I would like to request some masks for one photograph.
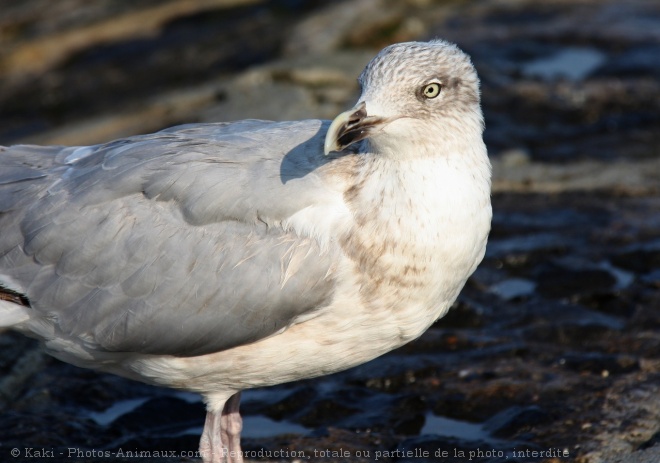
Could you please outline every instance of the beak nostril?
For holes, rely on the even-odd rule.
[[[366,104],[362,101],[356,108],[356,110],[349,116],[348,123],[349,126],[357,123],[367,117]]]
[[[362,101],[352,109],[344,112],[337,116],[332,122],[326,135],[324,149],[326,155],[333,151],[340,151],[353,144],[370,136],[383,126],[393,119],[370,116],[367,115],[366,103]]]

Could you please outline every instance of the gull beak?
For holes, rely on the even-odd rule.
[[[390,120],[380,117],[368,116],[365,102],[361,102],[353,108],[340,114],[334,119],[329,128],[326,135],[324,147],[324,152],[326,156],[331,152],[336,151],[340,151],[354,143],[369,137]]]

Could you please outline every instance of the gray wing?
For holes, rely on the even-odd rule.
[[[263,338],[289,326],[296,318],[327,305],[334,289],[333,264],[338,255],[334,246],[322,249],[314,239],[301,237],[278,226],[279,222],[331,193],[315,170],[327,161],[322,154],[322,135],[327,128],[319,121],[279,123],[244,121],[238,123],[182,126],[153,134],[90,147],[69,148],[17,146],[0,150],[0,284],[4,275],[22,287],[32,307],[53,324],[58,334],[80,340],[93,349],[160,354],[195,355],[218,351]]]

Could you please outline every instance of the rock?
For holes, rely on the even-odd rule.
[[[660,429],[660,410],[659,377],[657,372],[633,375],[623,378],[616,383],[607,394],[594,440],[584,443],[585,455],[579,460],[584,463],[599,463],[643,461],[651,455],[658,455],[658,446],[652,446],[648,452],[635,452],[636,448],[644,447],[645,442],[652,442]]]
[[[622,161],[607,164],[591,161],[579,161],[558,165],[550,163],[535,162],[527,163],[513,162],[509,159],[500,161],[497,157],[493,161],[493,190],[497,192],[513,191],[550,193],[562,191],[576,191],[610,189],[630,194],[653,194],[660,190],[660,159],[651,159],[634,162]]]
[[[547,422],[551,419],[549,414],[537,406],[522,407],[518,406],[513,406],[499,413],[488,420],[484,425],[484,430],[488,431],[492,436],[500,438],[508,437],[509,438],[513,437],[518,433],[523,432],[532,428],[536,425]]]
[[[658,66],[656,57],[660,55],[660,46],[656,43],[651,42],[646,44],[634,45],[618,53],[596,71],[594,76],[619,77],[623,76],[632,77],[647,76],[656,78],[660,77],[660,66]]]
[[[586,354],[570,354],[565,356],[560,360],[560,364],[579,372],[584,373],[599,374],[607,378],[611,373],[615,375],[637,371],[640,367],[638,359],[625,355],[610,355],[598,353],[588,353]]]
[[[413,40],[420,37],[426,32],[424,22],[410,16],[410,7],[399,1],[383,0],[358,0],[333,3],[320,10],[313,13],[294,27],[284,48],[286,54],[290,56],[305,54],[327,53],[346,47],[369,47],[378,48],[393,42]]]
[[[148,37],[157,34],[166,23],[178,17],[196,14],[219,8],[228,8],[257,3],[261,0],[205,0],[196,2],[186,1],[169,1],[139,9],[131,10],[127,12],[116,11],[111,2],[104,2],[102,10],[111,17],[100,16],[94,21],[86,21],[82,24],[61,23],[61,29],[48,31],[41,36],[37,35],[30,40],[7,48],[0,55],[0,77],[8,76],[12,79],[24,78],[26,75],[39,74],[57,65],[73,54],[91,46],[123,41],[129,37],[134,38]],[[96,8],[91,8],[83,2],[78,2],[77,7],[88,13]],[[10,18],[4,17],[5,24],[9,23]],[[18,12],[14,12],[19,16],[26,17]]]
[[[595,292],[610,292],[616,283],[616,279],[610,272],[603,270],[591,268],[576,269],[575,267],[568,267],[554,263],[550,263],[537,270],[536,278],[538,282],[538,290],[541,295],[550,295],[553,297],[568,298],[588,294]]]
[[[221,100],[198,113],[200,120],[205,122],[228,121],[255,117],[270,120],[295,120],[309,118],[310,113],[330,120],[337,114],[353,105],[357,97],[358,90],[355,78],[370,58],[370,53],[360,52],[343,52],[330,55],[307,56],[302,58],[278,61],[264,66],[253,68],[237,76],[223,86]]]
[[[504,168],[511,168],[525,166],[530,163],[530,153],[523,149],[512,149],[504,152],[500,153],[499,160]]]
[[[506,300],[516,299],[517,298],[532,295],[536,288],[536,283],[529,280],[518,278],[510,278],[490,287],[490,291],[502,298]]]

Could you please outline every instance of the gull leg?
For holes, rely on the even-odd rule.
[[[225,451],[221,436],[221,427],[222,415],[220,410],[216,411],[207,410],[207,413],[203,432],[200,441],[199,451],[202,457],[204,463],[225,463]]]
[[[239,412],[240,398],[240,391],[229,398],[223,409],[221,419],[221,433],[223,442],[227,445],[228,453],[228,463],[243,463],[243,459],[241,451],[240,439],[240,435],[242,428],[242,419]]]

